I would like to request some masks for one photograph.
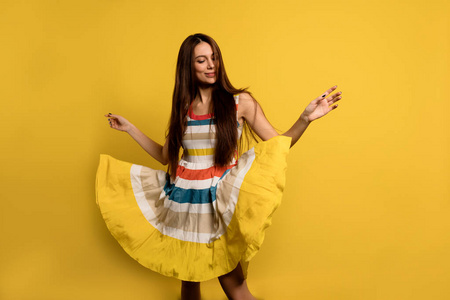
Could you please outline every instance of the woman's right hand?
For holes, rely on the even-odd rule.
[[[128,132],[131,129],[132,125],[130,122],[123,117],[119,115],[108,113],[110,114],[105,115],[105,117],[107,117],[110,124],[110,127],[117,130],[122,131]]]

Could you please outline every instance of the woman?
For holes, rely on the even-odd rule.
[[[119,161],[102,154],[97,176],[97,201],[109,229],[127,253],[143,265],[164,275],[182,279],[182,299],[200,299],[200,281],[218,277],[223,290],[230,299],[254,299],[247,287],[245,279],[249,260],[255,255],[263,241],[265,228],[269,226],[272,214],[281,201],[288,149],[296,143],[310,123],[336,108],[341,92],[331,95],[337,86],[332,87],[308,105],[299,118],[289,130],[280,136],[267,120],[260,106],[245,89],[234,89],[227,77],[219,47],[211,37],[203,34],[195,34],[188,37],[181,46],[178,57],[170,123],[164,147],[149,138],[122,116],[114,114],[107,115],[111,128],[127,132],[150,155],[164,165],[168,164],[168,172],[156,170]],[[264,140],[238,158],[237,149],[243,128]]]

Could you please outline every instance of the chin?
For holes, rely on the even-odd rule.
[[[203,84],[208,85],[212,85],[216,83],[216,79],[210,79],[205,81],[204,80]]]
[[[215,78],[208,78],[204,80],[199,80],[198,83],[200,86],[205,86],[214,85],[217,81],[217,79]]]

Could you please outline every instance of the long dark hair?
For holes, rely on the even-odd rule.
[[[238,143],[237,138],[237,130],[236,107],[233,95],[246,91],[246,89],[236,89],[230,82],[226,73],[220,49],[216,42],[210,37],[204,34],[197,33],[186,38],[180,48],[177,61],[175,84],[173,95],[171,116],[167,136],[169,141],[168,148],[169,163],[168,168],[169,174],[174,178],[176,173],[182,142],[182,138],[186,129],[187,123],[186,119],[190,105],[199,92],[194,69],[194,48],[202,42],[208,43],[212,48],[215,58],[215,64],[217,79],[213,85],[212,98],[212,103],[213,113],[216,120],[216,137],[217,143],[215,149],[214,162],[216,166],[224,166],[229,164],[232,160]]]

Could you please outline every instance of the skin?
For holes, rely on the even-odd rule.
[[[216,82],[217,66],[211,46],[207,43],[202,42],[194,48],[194,67],[199,91],[199,95],[192,103],[193,112],[197,115],[203,115],[211,112],[211,103],[212,85]],[[311,122],[324,116],[339,106],[335,103],[342,98],[342,92],[332,94],[338,86],[333,86],[309,103],[300,116],[288,131],[282,134],[292,138],[291,147],[298,141]],[[238,122],[243,125],[244,119],[259,137],[264,141],[279,135],[266,118],[259,104],[247,93],[241,93],[239,98]],[[149,154],[163,165],[168,164],[168,140],[163,146],[149,138],[130,122],[120,115],[112,114],[107,115],[111,128],[126,132]],[[225,293],[229,299],[255,299],[248,289],[240,264],[238,264],[235,270],[218,278]],[[195,300],[200,299],[200,283],[182,281],[182,300],[191,299]]]
[[[215,83],[217,79],[216,76],[215,58],[211,47],[208,43],[202,42],[195,47],[194,52],[194,67],[197,83],[204,88],[208,88],[210,85]]]

